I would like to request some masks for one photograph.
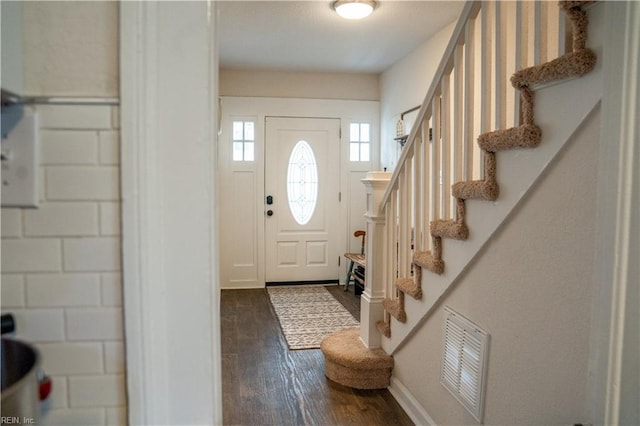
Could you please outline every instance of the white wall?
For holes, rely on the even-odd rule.
[[[473,418],[439,383],[443,334],[442,318],[444,305],[448,305],[489,332],[491,339],[488,367],[485,424],[560,424],[589,423],[586,404],[586,389],[588,369],[591,298],[594,279],[596,206],[600,115],[598,109],[587,120],[510,220],[487,245],[483,252],[408,343],[395,354],[394,377],[406,386],[437,424],[478,424]],[[473,203],[468,212],[473,215]]]
[[[126,425],[125,365],[122,310],[119,151],[119,113],[117,105],[41,105],[36,107],[40,120],[40,206],[36,209],[2,209],[2,311],[15,313],[17,321],[17,337],[34,342],[41,352],[44,370],[53,378],[53,392],[41,424],[64,425]],[[79,97],[118,97],[117,54],[118,4],[114,2],[63,3],[57,2],[24,2],[24,94],[38,96]]]
[[[393,171],[400,153],[400,145],[394,139],[396,135],[396,124],[402,112],[422,104],[453,30],[455,26],[455,22],[445,27],[407,56],[382,73],[380,77],[381,127],[381,166],[389,171]],[[409,132],[411,118],[408,114],[405,118],[407,135]]]
[[[254,97],[306,98],[321,99],[370,100],[379,101],[379,92],[378,75],[374,74],[291,72],[239,70],[224,70],[220,71],[220,96]]]

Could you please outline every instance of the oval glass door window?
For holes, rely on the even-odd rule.
[[[292,214],[297,223],[301,225],[308,223],[312,216],[316,206],[318,191],[318,173],[316,160],[312,149],[306,141],[300,140],[294,147],[290,155],[287,174],[287,192],[289,207]]]

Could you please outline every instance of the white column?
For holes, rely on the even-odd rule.
[[[383,271],[384,238],[385,220],[384,215],[379,212],[381,202],[392,174],[388,172],[368,172],[366,178],[362,180],[367,190],[366,235],[366,246],[365,251],[367,264],[365,278],[365,288],[361,298],[361,339],[368,348],[380,348],[381,340],[380,332],[376,329],[376,322],[383,319],[383,310],[382,302],[385,296],[384,291],[385,285]]]

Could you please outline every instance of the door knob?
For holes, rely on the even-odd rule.
[[[270,217],[271,215],[272,217],[274,213],[273,210],[267,210],[266,214]]]

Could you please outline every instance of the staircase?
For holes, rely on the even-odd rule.
[[[458,24],[453,37],[455,42],[449,52],[450,59],[443,62],[442,77],[432,87],[403,153],[382,202],[387,226],[388,252],[393,253],[394,241],[398,248],[397,255],[387,258],[387,296],[383,302],[385,319],[377,323],[378,331],[391,339],[393,319],[400,323],[407,323],[406,296],[419,300],[423,296],[422,282],[430,283],[423,270],[442,276],[446,267],[443,251],[444,240],[466,241],[470,232],[467,217],[468,200],[496,201],[499,196],[497,153],[506,150],[535,148],[541,143],[542,133],[534,118],[534,97],[536,89],[557,81],[583,76],[594,68],[596,61],[595,53],[585,47],[587,35],[587,18],[583,8],[588,2],[564,1],[559,3],[569,19],[572,32],[572,51],[549,61],[523,68],[511,77],[512,92],[497,74],[507,58],[499,58],[505,45],[499,40],[502,25],[508,25],[505,14],[512,13],[516,20],[524,14],[520,3],[510,11],[501,10],[502,4],[468,4],[465,10],[466,19]],[[481,27],[480,38],[494,39],[493,45],[480,40],[480,46],[487,46],[480,59],[480,85],[485,87],[478,94],[472,74],[477,70],[472,57],[478,23]],[[535,45],[531,60],[542,56],[543,47],[547,57],[563,48],[561,24],[558,24],[559,43],[556,48],[549,40],[547,46]],[[533,13],[537,21],[549,23],[555,17],[550,9],[544,17],[540,10]],[[477,137],[477,147],[468,144],[475,127],[481,132]],[[503,130],[483,131],[491,126],[504,127],[519,123]],[[516,51],[522,40],[516,40],[515,60],[524,57]],[[425,141],[426,129],[431,129],[433,140]],[[496,26],[496,34],[487,34],[492,23]],[[526,34],[529,30],[523,26],[515,34]],[[413,245],[415,249],[409,259],[409,247]],[[479,118],[474,107],[482,107]],[[488,63],[487,56],[494,58],[493,64]],[[493,96],[486,95],[491,89]],[[426,217],[430,225],[425,226]]]
[[[580,123],[598,101],[596,96],[575,103],[576,78],[587,75],[596,65],[596,54],[586,47],[588,22],[585,10],[591,2],[561,1],[558,6],[545,2],[468,2],[465,6],[380,204],[380,214],[385,220],[379,247],[372,242],[372,248],[384,252],[382,265],[383,319],[375,324],[382,336],[381,345],[386,354],[392,355],[446,294],[558,153],[575,128],[565,123]],[[537,95],[548,98],[551,91],[555,92],[553,103],[566,103],[566,117],[551,117],[533,105]],[[375,254],[367,252],[368,259]]]

